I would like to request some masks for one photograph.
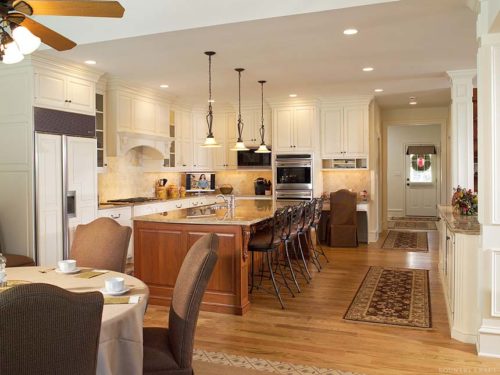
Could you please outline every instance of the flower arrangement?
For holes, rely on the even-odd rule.
[[[478,199],[477,194],[470,189],[462,188],[459,186],[455,189],[453,189],[454,193],[452,197],[452,205],[459,214],[463,215],[473,215],[477,214],[478,210]]]

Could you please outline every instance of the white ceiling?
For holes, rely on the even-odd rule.
[[[476,62],[475,15],[463,0],[404,0],[395,2],[219,25],[81,45],[68,52],[46,51],[51,54],[79,62],[89,59],[98,60],[98,68],[111,74],[155,88],[161,83],[170,84],[168,91],[182,99],[198,103],[206,103],[207,89],[207,60],[203,52],[207,50],[215,50],[213,77],[214,96],[217,101],[233,101],[237,94],[237,76],[233,69],[240,66],[247,69],[243,74],[243,100],[251,101],[259,99],[258,80],[265,79],[269,82],[266,87],[266,97],[287,97],[291,92],[303,97],[373,94],[373,89],[381,87],[386,91],[378,96],[383,107],[402,107],[411,95],[417,96],[420,105],[435,106],[449,103],[449,82],[445,72],[450,70],[475,68]],[[178,0],[164,3],[183,3],[181,9],[186,17],[190,11],[194,18],[193,24],[202,22],[207,2],[211,7],[207,17],[214,12],[229,15],[206,22],[211,23],[234,22],[236,10],[228,4],[233,1]],[[149,0],[143,21],[137,21],[136,30],[151,30],[147,20],[157,12]],[[277,3],[303,6],[298,13],[305,12],[304,3],[317,3],[324,6],[327,2],[319,0],[309,1],[272,0]],[[82,27],[88,20],[75,18],[71,26],[74,33],[82,34]],[[251,13],[248,7],[235,9],[249,19],[261,17],[257,12]],[[346,27],[356,27],[360,31],[358,35],[347,37],[341,33]],[[51,24],[54,28],[79,41],[70,31]],[[267,15],[278,14],[279,6],[269,8]],[[360,68],[369,65],[376,70],[365,74]],[[178,21],[176,28],[189,27],[189,23]],[[111,39],[117,36],[116,31],[105,35]],[[284,9],[293,14],[293,6]],[[355,1],[343,0],[344,6]],[[166,12],[165,20],[174,19]],[[126,12],[132,13],[127,1]],[[260,6],[265,1],[256,1]],[[242,3],[255,3],[237,0]]]

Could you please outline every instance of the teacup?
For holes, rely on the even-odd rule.
[[[124,290],[125,286],[123,277],[114,277],[110,278],[105,279],[105,287],[106,291],[113,293],[114,292],[119,292],[123,290]]]
[[[58,262],[58,266],[60,271],[65,272],[71,272],[76,270],[76,260],[63,260]]]

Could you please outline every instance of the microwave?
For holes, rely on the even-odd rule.
[[[256,153],[257,148],[251,148],[247,151],[237,151],[237,162],[238,168],[247,168],[264,169],[271,168],[271,153]]]

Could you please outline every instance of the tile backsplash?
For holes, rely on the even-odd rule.
[[[167,178],[169,184],[181,185],[181,177],[183,173],[176,172],[166,173],[157,173],[145,172],[141,164],[141,153],[131,149],[124,157],[108,157],[106,173],[99,174],[98,178],[99,198],[100,202],[106,202],[107,200],[142,196],[149,197],[154,196],[154,187],[157,180],[161,178]],[[260,176],[271,181],[273,172],[269,171],[226,171],[216,172],[216,184],[219,186],[225,184],[229,184],[233,186],[233,193],[237,195],[254,195],[254,180]]]
[[[371,184],[370,171],[343,171],[333,171],[323,172],[323,191],[328,193],[336,191],[342,189],[349,189],[353,191],[358,193],[365,189],[369,194],[371,193],[370,188]]]

